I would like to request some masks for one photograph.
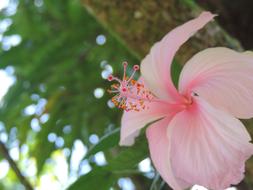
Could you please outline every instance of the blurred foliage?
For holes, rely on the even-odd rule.
[[[11,148],[13,141],[17,142],[20,148],[26,143],[29,149],[27,156],[36,160],[37,178],[42,174],[48,172],[48,168],[44,167],[54,151],[68,148],[71,152],[66,157],[70,165],[70,160],[74,142],[79,139],[90,149],[89,154],[82,158],[89,162],[94,169],[82,178],[85,180],[78,183],[87,185],[73,185],[71,189],[89,189],[96,186],[99,180],[99,189],[107,189],[113,186],[118,190],[117,179],[126,175],[121,171],[128,170],[128,176],[132,175],[130,169],[135,173],[137,164],[147,156],[147,147],[144,140],[138,144],[132,149],[118,148],[119,129],[120,112],[107,106],[110,98],[106,93],[97,99],[94,95],[96,88],[103,93],[109,85],[103,77],[113,69],[120,71],[122,61],[126,60],[131,64],[135,64],[140,61],[116,38],[105,30],[101,25],[82,8],[78,1],[68,0],[45,0],[41,6],[36,5],[36,1],[28,0],[20,0],[16,14],[9,16],[2,12],[1,19],[12,18],[12,24],[4,34],[5,36],[20,35],[22,39],[21,43],[15,47],[1,51],[0,58],[1,62],[0,69],[14,69],[15,82],[4,98],[0,111],[0,118],[9,137],[7,144]],[[94,159],[94,154],[100,151],[104,151],[108,164],[103,167],[96,166]],[[95,134],[101,137],[101,142],[94,146],[89,140],[90,134]],[[102,45],[96,43],[97,36],[103,34],[106,38],[106,43]],[[149,180],[140,173],[145,183],[149,184]],[[38,185],[38,180],[31,180],[34,186]],[[50,141],[50,136],[57,138]],[[58,139],[62,143],[57,143]],[[10,186],[15,189],[15,186]]]
[[[121,111],[112,107],[109,96],[106,91],[110,84],[105,80],[106,76],[114,70],[114,75],[121,75],[122,68],[121,62],[127,60],[131,66],[140,62],[139,58],[111,31],[105,28],[81,6],[78,0],[13,0],[14,4],[18,3],[16,14],[9,14],[7,9],[0,12],[0,21],[11,21],[12,25],[3,33],[3,38],[18,35],[23,39],[18,45],[11,47],[5,46],[2,40],[2,48],[0,52],[0,67],[15,77],[15,81],[0,104],[0,134],[8,134],[8,138],[5,144],[10,149],[18,145],[20,155],[17,163],[24,174],[34,187],[38,186],[43,175],[51,173],[55,164],[53,160],[56,155],[64,155],[68,163],[69,177],[62,187],[71,190],[109,190],[117,190],[122,188],[118,180],[123,178],[130,179],[136,190],[146,189],[155,190],[169,189],[154,171],[144,172],[140,171],[137,166],[143,160],[148,157],[148,146],[143,132],[132,148],[123,148],[118,146]],[[74,156],[75,144],[79,139],[88,150],[79,164],[79,170],[73,170],[71,161]],[[23,188],[11,169],[5,179],[0,180],[0,189],[19,189]],[[36,166],[36,171],[34,176],[30,174],[27,168],[22,163],[29,158]],[[178,76],[181,69],[180,65],[174,61],[172,71],[173,82],[177,84]],[[95,155],[102,152],[105,154],[106,164],[101,165],[96,161]],[[83,163],[87,163],[91,167],[91,171],[82,176],[81,168]],[[98,136],[98,142],[93,142],[90,138]],[[55,175],[53,180],[58,180],[59,176]]]

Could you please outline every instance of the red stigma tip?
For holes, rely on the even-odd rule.
[[[109,80],[107,81],[112,81],[113,80],[113,76],[111,75],[109,75],[107,79]]]
[[[125,61],[122,63],[125,68],[128,64],[129,63]]]
[[[128,90],[125,88],[126,87],[122,88],[122,92],[126,92]]]
[[[139,70],[139,65],[134,65],[133,69],[135,70]]]

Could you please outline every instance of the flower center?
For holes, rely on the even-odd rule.
[[[186,109],[192,106],[194,102],[194,96],[198,96],[198,94],[194,92],[193,92],[191,93],[190,93],[186,95],[182,95],[182,104],[185,109]]]
[[[184,105],[185,105],[187,106],[192,105],[193,101],[192,96],[183,96]]]
[[[133,71],[130,77],[126,76],[126,71],[128,63],[127,62],[123,62],[124,72],[122,80],[112,75],[111,74],[108,78],[109,81],[116,81],[117,83],[111,85],[111,89],[107,92],[117,94],[112,98],[112,102],[119,108],[123,109],[127,111],[133,110],[135,111],[139,111],[143,109],[148,109],[148,106],[144,104],[147,100],[149,103],[154,97],[152,93],[144,87],[144,84],[140,82],[133,79],[134,76],[136,72],[136,71],[140,70],[138,65],[134,65],[132,69],[133,69]]]

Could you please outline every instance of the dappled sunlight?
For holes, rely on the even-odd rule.
[[[120,178],[118,181],[118,183],[121,189],[124,190],[135,190],[135,186],[130,178]]]
[[[106,42],[106,36],[102,34],[101,34],[97,36],[96,39],[96,43],[99,45],[104,45]]]
[[[0,82],[1,80],[0,87],[0,101],[1,101],[3,97],[7,92],[11,85],[13,85],[13,84],[15,81],[16,80],[14,76],[13,75],[9,75],[5,70],[0,70]]]
[[[0,172],[1,170],[0,175],[0,179],[4,179],[9,171],[9,164],[6,160],[2,160],[0,163]]]
[[[94,155],[94,160],[98,166],[104,166],[108,163],[107,162],[105,158],[105,156],[103,152],[99,152]]]
[[[89,138],[90,143],[94,144],[94,145],[98,143],[99,141],[99,137],[95,134],[91,134]]]

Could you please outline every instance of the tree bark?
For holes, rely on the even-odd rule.
[[[164,36],[168,32],[177,26],[197,16],[203,10],[195,4],[190,1],[184,0],[165,0],[167,1],[151,0],[140,1],[132,0],[125,1],[117,0],[104,1],[94,0],[81,0],[88,11],[92,14],[106,27],[123,40],[125,44],[141,58],[142,58],[146,55],[153,44]],[[238,50],[242,50],[240,43],[236,40],[232,38],[215,22],[211,22],[186,43],[179,51],[176,56],[176,60],[183,64],[195,53],[208,47],[221,46],[226,46]]]

